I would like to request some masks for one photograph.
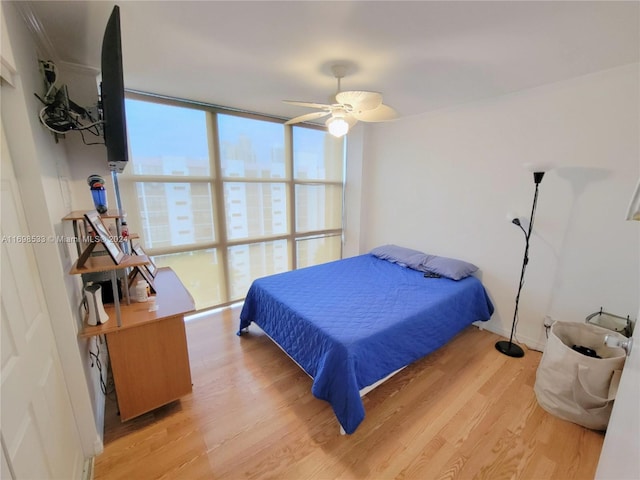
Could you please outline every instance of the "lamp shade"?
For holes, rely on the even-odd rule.
[[[343,136],[348,133],[349,129],[349,124],[344,118],[340,117],[331,117],[326,121],[326,125],[330,134],[334,136],[339,138]]]
[[[529,163],[525,163],[521,166],[532,173],[541,172],[547,172],[554,169],[555,165],[550,162],[533,162]]]

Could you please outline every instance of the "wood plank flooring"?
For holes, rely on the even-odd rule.
[[[495,350],[496,335],[470,326],[449,344],[404,370],[364,397],[366,419],[352,436],[342,436],[329,404],[312,396],[310,378],[254,325],[247,336],[236,337],[239,309],[230,309],[186,322],[194,392],[175,403],[121,424],[113,397],[107,400],[104,453],[95,459],[94,479],[324,479],[559,479],[591,479],[594,475],[604,435],[551,416],[538,406],[533,390],[536,369],[542,354],[529,350],[523,359],[508,358]]]

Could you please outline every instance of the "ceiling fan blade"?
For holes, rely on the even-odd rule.
[[[328,111],[322,111],[320,112],[314,112],[302,115],[289,120],[284,125],[288,125],[308,121],[318,119],[328,115],[332,112]]]
[[[361,91],[344,91],[336,94],[336,101],[341,104],[351,105],[354,110],[364,111],[378,108],[382,103],[382,96],[379,92]]]
[[[327,110],[331,108],[331,105],[318,103],[306,102],[297,101],[283,100],[284,103],[305,107],[314,108],[327,109]]]
[[[397,112],[392,108],[384,104],[382,104],[374,110],[360,111],[354,111],[350,113],[358,120],[366,122],[381,122],[393,120],[397,118],[398,116]]]

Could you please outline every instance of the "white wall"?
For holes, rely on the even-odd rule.
[[[108,205],[109,209],[116,209],[115,198],[113,184],[107,161],[107,154],[103,137],[98,137],[88,133],[84,133],[84,143],[82,137],[77,131],[67,135],[63,143],[66,151],[66,158],[69,169],[69,186],[71,202],[75,210],[88,210],[95,209],[87,182],[87,177],[93,174],[102,175],[106,182]],[[59,68],[61,81],[68,86],[70,98],[76,103],[86,108],[95,107],[98,101],[98,89],[99,71],[87,67],[59,62]]]
[[[344,204],[343,233],[343,244],[342,259],[360,254],[362,246],[361,226],[362,216],[362,198],[363,194],[362,175],[363,167],[362,163],[363,159],[363,148],[365,127],[360,123],[351,129],[346,140],[346,150],[345,189],[344,194],[345,200]]]
[[[39,123],[38,113],[42,106],[33,93],[43,94],[43,81],[38,69],[38,48],[15,3],[2,2],[2,13],[6,18],[7,32],[3,32],[3,54],[9,48],[17,70],[13,86],[3,85],[1,111],[17,179],[21,191],[30,234],[47,237],[63,235],[66,231],[61,219],[72,207],[69,179],[71,175],[63,139],[57,144],[53,136]],[[78,279],[67,274],[72,261],[66,244],[51,241],[34,245],[38,268],[45,288],[45,295],[72,405],[83,447],[85,459],[102,452],[102,425],[97,422],[95,412],[99,415],[101,398],[94,391],[96,370],[90,368],[90,359],[87,353],[88,342],[77,338],[80,321],[77,309],[80,297]],[[6,35],[9,45],[4,40]]]
[[[65,216],[69,211],[82,210],[90,210],[95,209],[86,179],[91,174],[100,174],[106,179],[109,207],[115,207],[111,177],[107,166],[106,149],[102,143],[104,139],[85,132],[84,136],[86,143],[99,143],[95,145],[85,145],[79,132],[71,132],[60,141],[65,153],[65,167],[64,176],[59,176],[58,181],[65,189]],[[77,345],[81,358],[86,360],[82,364],[93,411],[96,428],[101,439],[104,427],[105,396],[100,385],[100,374],[106,382],[109,361],[107,348],[102,338],[95,337],[90,339],[78,338]],[[98,72],[89,68],[57,62],[60,83],[67,86],[70,99],[84,108],[95,107],[98,100],[98,92],[96,79]],[[63,257],[63,264],[65,271],[70,270],[78,256],[76,245],[68,243],[60,247],[67,247]],[[72,306],[81,303],[81,292],[82,284],[79,276],[74,276],[74,286],[67,289]],[[72,222],[63,222],[61,227],[67,236],[73,235]],[[90,353],[99,354],[102,368],[102,373],[97,369],[96,362],[90,360]],[[85,321],[75,312],[76,329],[81,329]]]
[[[394,243],[435,254],[460,258],[477,264],[482,269],[482,279],[497,309],[486,328],[509,336],[524,247],[524,234],[506,219],[507,212],[516,211],[524,220],[529,218],[534,192],[533,175],[521,166],[528,162],[554,162],[558,168],[546,174],[541,184],[528,267],[519,309],[518,340],[536,348],[544,348],[543,318],[549,314],[554,320],[583,321],[587,315],[602,308],[614,314],[635,316],[638,311],[638,226],[623,219],[640,170],[639,77],[636,64],[454,108],[368,127],[364,138],[361,252],[386,243]]]

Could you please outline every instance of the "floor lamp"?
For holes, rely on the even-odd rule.
[[[519,284],[515,302],[515,309],[509,341],[498,341],[495,345],[497,350],[506,355],[519,358],[524,356],[524,350],[518,345],[513,343],[513,338],[515,333],[517,321],[518,309],[519,300],[524,281],[524,276],[529,259],[528,255],[531,235],[533,226],[538,196],[539,185],[541,182],[545,172],[543,171],[538,171],[533,173],[535,186],[535,190],[528,231],[523,228],[519,218],[515,218],[511,221],[522,230],[525,236],[525,248]]]

